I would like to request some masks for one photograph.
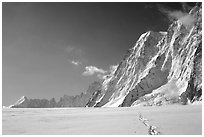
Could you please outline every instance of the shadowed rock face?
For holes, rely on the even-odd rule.
[[[189,99],[191,103],[192,102],[196,101],[201,100],[202,92],[202,43],[200,43],[195,53],[195,56],[193,62],[194,63],[193,66],[193,70],[190,77],[186,91],[182,94],[183,104],[186,104],[187,103],[187,99]]]
[[[93,107],[96,103],[97,99],[101,93],[101,90],[97,90],[97,92],[96,90],[92,96],[92,98],[90,98],[90,99],[86,105],[86,107]]]
[[[89,86],[87,91],[85,92],[87,93],[81,93],[80,95],[74,96],[70,96],[64,95],[64,97],[60,98],[60,100],[57,105],[59,107],[85,107],[90,100],[90,99],[94,97],[96,92],[100,92],[101,90],[101,83],[99,82],[95,82],[93,83]]]
[[[166,101],[185,104],[189,101],[201,100],[202,92],[202,42],[202,15],[202,6],[195,6],[187,16],[191,18],[191,23],[183,22],[183,20],[179,20],[172,23],[167,31],[168,32],[154,32],[150,31],[141,35],[135,46],[131,49],[128,52],[118,66],[116,71],[106,79],[104,79],[105,83],[101,86],[107,88],[102,91],[103,96],[97,101],[96,107],[107,107],[130,106],[134,104],[139,104],[133,102],[141,102],[140,98],[144,97],[149,94],[153,97],[147,98],[152,102],[145,101],[153,105],[159,102],[162,104]]]

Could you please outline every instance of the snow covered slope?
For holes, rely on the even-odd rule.
[[[162,135],[202,135],[202,105],[196,105],[195,106],[187,105],[183,106],[179,105],[170,105],[163,107],[134,107],[100,108],[35,108],[3,109],[2,112],[2,134],[5,135],[147,135],[149,130],[148,126],[145,126],[139,118],[141,116],[148,120],[148,124],[152,126],[157,126],[156,130]]]
[[[143,102],[146,105],[159,105],[178,102],[177,103],[187,104],[189,102],[193,102],[197,100],[202,100],[202,60],[202,6],[195,6],[190,12],[190,13],[171,24],[167,32],[155,32],[149,31],[141,35],[141,36],[134,47],[130,49],[124,58],[119,64],[116,70],[110,75],[105,78],[102,87],[102,91],[99,98],[95,102],[95,107],[111,107],[126,106],[137,105]]]

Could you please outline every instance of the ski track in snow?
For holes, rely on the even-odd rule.
[[[161,133],[155,129],[159,128],[158,127],[150,125],[150,121],[148,119],[144,118],[142,114],[139,114],[139,120],[142,121],[143,124],[148,127],[148,135],[160,135]]]

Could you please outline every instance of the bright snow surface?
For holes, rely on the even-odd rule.
[[[27,134],[40,135],[45,134],[49,135],[54,134],[63,135],[61,134],[78,135],[87,135],[91,134],[96,135],[135,135],[133,134],[148,135],[148,127],[143,124],[139,119],[141,116],[149,120],[149,125],[156,126],[158,131],[163,135],[168,134],[175,134],[173,135],[182,134],[184,135],[189,134],[202,134],[202,105],[188,105],[184,106],[178,105],[170,105],[168,106],[142,107],[99,108],[48,108],[44,109],[40,108],[19,108],[15,109],[7,108],[3,109],[2,116],[2,129],[3,135],[8,134],[13,134],[17,135],[22,134]]]

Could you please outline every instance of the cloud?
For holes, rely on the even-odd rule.
[[[91,76],[95,74],[97,74],[97,77],[100,79],[105,79],[107,76],[112,75],[114,74],[118,66],[119,65],[111,65],[109,68],[109,70],[106,70],[100,69],[94,66],[87,66],[86,65],[85,70],[82,74],[82,75],[87,76]]]
[[[97,74],[97,77],[100,79],[104,79],[105,77],[104,76],[106,75],[102,74]]]
[[[66,47],[65,47],[64,51],[66,52],[67,56],[67,58],[68,62],[76,66],[84,64],[88,61],[87,60],[84,56],[84,51],[82,49],[75,47],[71,45],[70,45]]]
[[[67,59],[67,61],[71,64],[75,65],[76,66],[82,65],[82,62],[78,60],[76,61],[77,60],[73,60]]]
[[[194,23],[196,19],[192,16],[188,14],[188,15],[182,17],[177,20],[183,24],[183,25],[187,27],[191,27]]]
[[[182,23],[185,27],[190,27],[194,24],[195,20],[195,18],[191,15],[186,12],[185,12],[181,10],[171,10],[161,5],[157,5],[158,10],[163,14],[172,22],[178,20],[178,22]],[[184,3],[183,5],[185,5]],[[187,11],[186,9],[185,11]]]
[[[78,61],[70,61],[70,63],[76,66],[83,64],[82,63]]]
[[[96,76],[100,79],[106,79],[108,77],[113,76],[118,67],[118,65],[112,65],[109,67],[109,71],[108,69],[105,74],[99,74]]]
[[[116,71],[118,67],[118,65],[112,65],[108,68],[110,69],[106,71],[108,72],[99,78],[104,79],[105,79],[109,77],[113,76]]]
[[[104,70],[96,67],[94,66],[86,66],[85,69],[85,71],[81,74],[85,76],[90,76],[96,74],[105,74],[107,71]]]

